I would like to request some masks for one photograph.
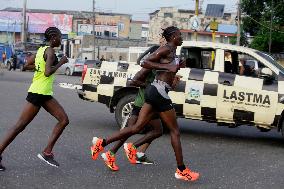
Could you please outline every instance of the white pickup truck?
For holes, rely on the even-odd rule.
[[[203,120],[231,127],[236,127],[240,125],[253,125],[264,132],[275,128],[284,134],[283,114],[284,106],[284,69],[270,56],[262,52],[252,49],[243,47],[217,43],[185,41],[177,50],[177,55],[181,58],[186,60],[186,67],[179,70],[178,74],[182,76],[181,80],[174,91],[170,91],[169,94],[174,104],[178,116],[184,118]],[[137,88],[129,86],[128,81],[142,68],[136,64],[108,62],[99,63],[89,64],[85,67],[82,77],[82,90],[78,90],[78,95],[82,99],[105,104],[115,116],[119,126],[129,114],[137,92]],[[247,60],[257,62],[257,67],[244,64]],[[245,72],[240,70],[243,65]],[[242,59],[243,64],[239,63]]]

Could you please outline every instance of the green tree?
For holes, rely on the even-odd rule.
[[[284,8],[283,3],[284,5],[284,0],[273,0],[273,4],[271,0],[242,0],[241,9],[242,7],[242,13],[246,15],[242,19],[243,26],[244,32],[248,33],[252,36],[255,36],[250,46],[253,48],[263,51],[268,51],[269,47],[270,31],[270,27],[271,13],[273,13],[272,39],[272,47],[271,52],[275,53],[284,51]]]
[[[241,32],[240,45],[243,46],[248,46],[248,42],[246,34],[242,26],[241,28]],[[235,45],[237,42],[237,38],[235,35],[234,37],[230,37],[230,44],[231,44]]]

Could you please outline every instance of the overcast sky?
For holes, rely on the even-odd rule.
[[[134,20],[148,20],[148,14],[156,10],[160,7],[174,6],[180,9],[188,9],[195,10],[195,0],[96,0],[96,9],[99,11],[132,14]],[[27,0],[28,2],[27,8],[40,9],[65,10],[92,11],[92,4],[93,0]],[[203,0],[202,9],[203,7],[204,12],[207,4],[225,4],[225,11],[230,12],[236,12],[237,0],[226,0],[228,1],[220,0]],[[23,0],[0,0],[0,4],[2,8],[11,7],[15,7],[19,8],[23,6]]]

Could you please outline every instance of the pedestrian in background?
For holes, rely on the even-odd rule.
[[[105,60],[104,55],[102,55],[100,59],[100,61],[105,61],[106,59]]]
[[[6,53],[4,51],[2,54],[2,62],[4,65],[6,60],[7,56],[6,58]]]

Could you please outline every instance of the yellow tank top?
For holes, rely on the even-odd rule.
[[[53,74],[48,77],[47,77],[44,75],[46,63],[44,59],[44,55],[45,51],[49,46],[43,46],[45,47],[40,47],[37,52],[35,60],[35,71],[32,83],[28,91],[28,92],[45,95],[53,95],[53,90],[54,74]]]

